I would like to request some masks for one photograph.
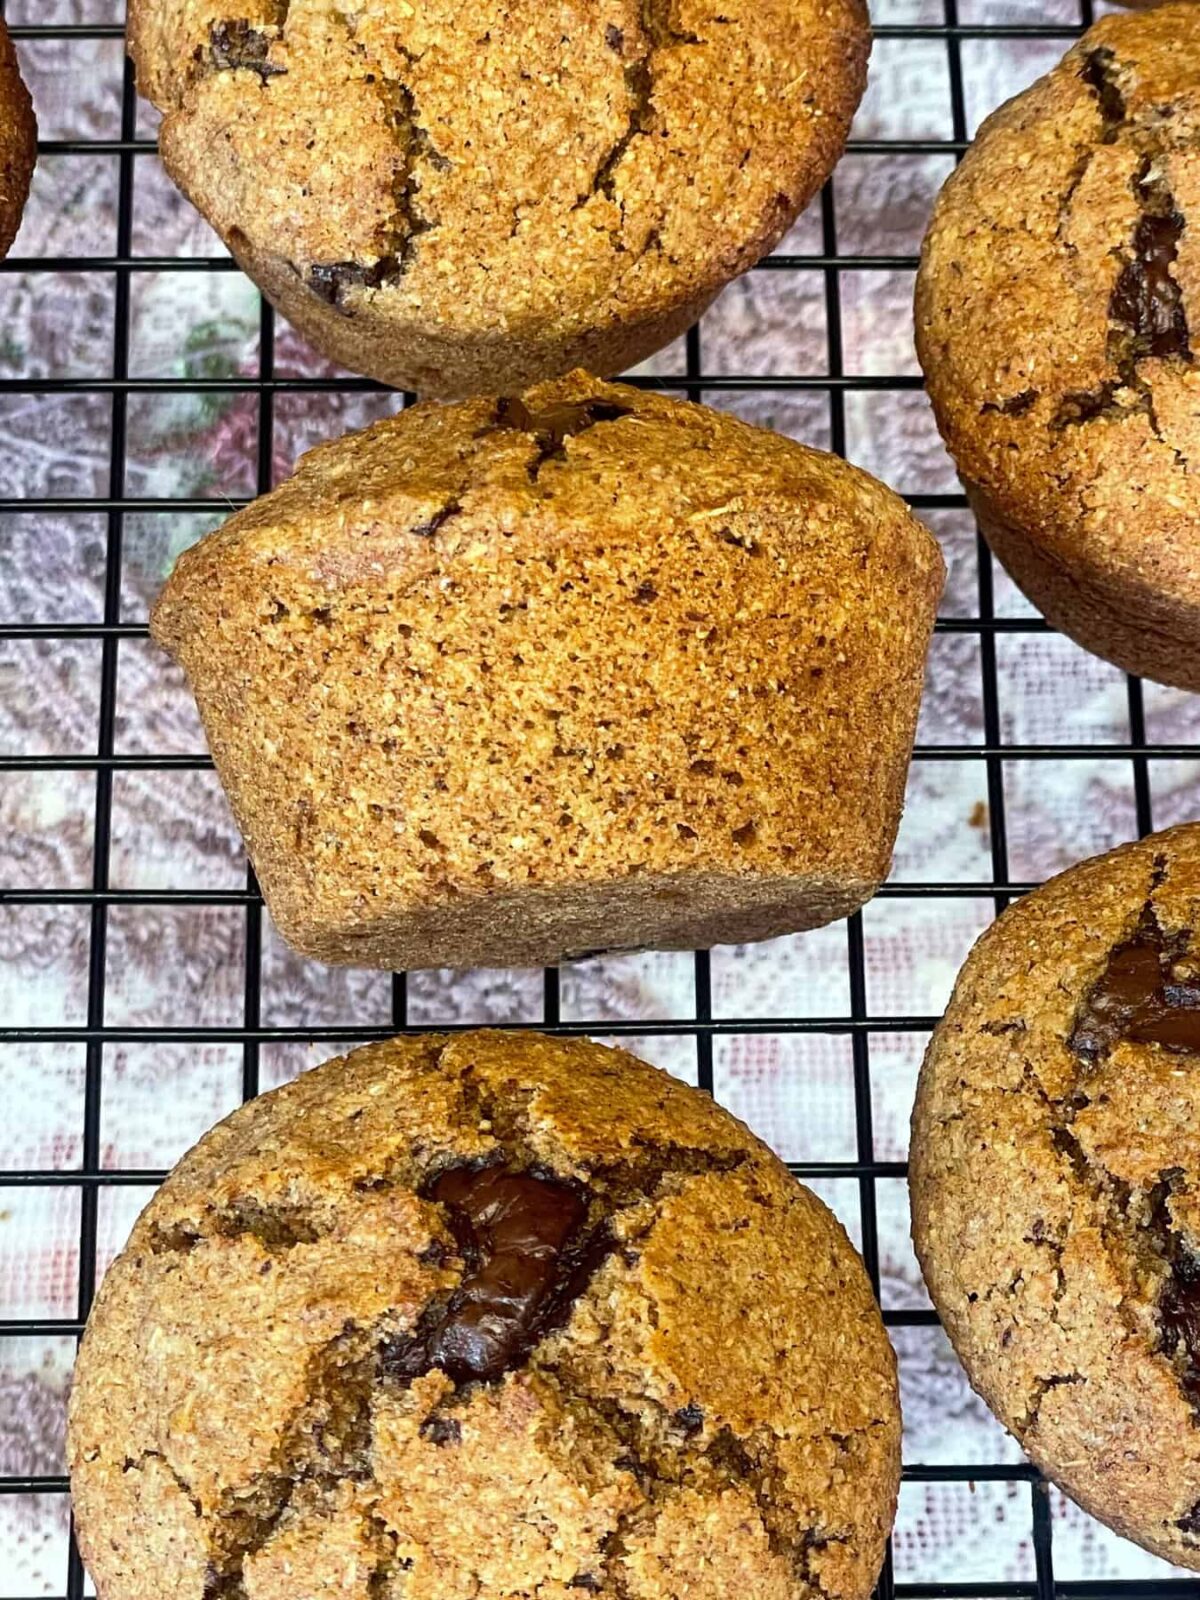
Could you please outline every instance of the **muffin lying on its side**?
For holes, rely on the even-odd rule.
[[[585,1042],[491,1033],[395,1040],[357,1050],[238,1110],[186,1156],[148,1207],[102,1286],[79,1357],[71,1403],[69,1450],[79,1543],[103,1600],[505,1600],[577,1600],[584,1594],[623,1600],[866,1600],[896,1505],[900,1435],[895,1365],[865,1271],[837,1221],[751,1133],[705,1096],[625,1054]]]
[[[1200,826],[1191,823],[1072,868],[1008,910],[980,940],[961,974],[948,1012],[934,1035],[921,1076],[911,1136],[914,1239],[931,1294],[973,1384],[1037,1464],[1096,1517],[1170,1561],[1200,1570],[1200,966]]]
[[[846,916],[885,877],[898,820],[942,565],[935,541],[892,493],[842,461],[700,407],[579,376],[510,399],[423,406],[310,453],[294,477],[183,555],[153,615],[153,634],[183,662],[272,915],[297,949],[326,961],[383,966],[538,964],[608,947],[699,945],[768,937]]]
[[[424,0],[338,0],[338,5],[256,0],[130,0],[130,46],[141,90],[164,114],[160,145],[165,166],[271,300],[325,353],[356,371],[434,396],[517,389],[581,365],[606,374],[627,368],[684,332],[723,285],[771,249],[833,169],[865,85],[870,32],[864,0]]]
[[[925,244],[917,291],[917,345],[938,421],[993,551],[1047,619],[1087,648],[1128,670],[1200,691],[1200,376],[1192,349],[1200,320],[1200,22],[1200,6],[1190,2],[1100,20],[1049,75],[990,117],[939,199]]]

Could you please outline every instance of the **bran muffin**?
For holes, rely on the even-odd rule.
[[[885,877],[898,821],[943,562],[934,540],[890,491],[842,461],[708,409],[576,375],[511,398],[419,407],[308,454],[293,478],[182,555],[151,619],[154,634],[183,664],[273,917],[294,947],[326,962],[388,967],[545,964],[602,949],[703,945],[769,937],[837,919],[861,904]]]
[[[16,53],[2,17],[0,17],[0,257],[7,254],[17,234],[28,195],[36,156],[37,126],[30,95],[21,74]]]
[[[923,1064],[913,1121],[911,1176],[914,1239],[931,1294],[972,1383],[1036,1463],[1092,1514],[1169,1561],[1200,1570],[1200,1034],[1200,825],[1190,823],[1074,867],[1005,912],[974,948]]]
[[[170,173],[274,304],[323,352],[356,371],[437,397],[520,388],[580,365],[608,375],[639,361],[685,331],[724,284],[770,250],[828,175],[841,150],[865,81],[870,32],[864,0],[571,0],[553,8],[527,0],[339,0],[130,0],[130,45],[141,89],[164,114],[160,151]]]
[[[1191,336],[1200,314],[1200,234],[1187,220],[1200,211],[1200,8],[1189,1],[1101,19],[1050,74],[991,116],[939,198],[923,251],[916,296],[918,348],[934,409],[987,539],[1009,574],[1056,628],[1127,670],[1197,691],[1200,687],[1200,500],[1191,464],[1200,457],[1200,381]]]
[[[359,1049],[236,1111],[183,1159],[145,1211],[103,1284],[81,1350],[71,1402],[69,1452],[79,1542],[103,1600],[406,1600],[568,1600],[582,1592],[624,1600],[722,1600],[736,1592],[771,1600],[865,1600],[880,1565],[900,1477],[895,1364],[864,1269],[838,1222],[746,1128],[702,1095],[621,1051],[526,1033],[400,1038]]]

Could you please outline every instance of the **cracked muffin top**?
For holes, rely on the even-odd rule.
[[[130,0],[130,44],[141,90],[164,112],[161,153],[172,175],[283,311],[329,353],[384,380],[442,395],[520,386],[578,365],[614,372],[683,331],[722,284],[770,249],[832,169],[864,85],[870,32],[863,0],[573,0],[550,7],[533,0],[264,0]]]
[[[735,1592],[770,1600],[866,1600],[880,1563],[900,1475],[895,1365],[864,1270],[836,1219],[744,1127],[702,1095],[626,1054],[586,1042],[490,1032],[397,1039],[357,1050],[238,1110],[185,1156],[143,1214],[100,1290],[77,1365],[70,1419],[72,1486],[81,1547],[103,1600],[517,1600],[570,1600],[581,1591],[626,1600],[721,1600]]]
[[[1074,560],[1084,540],[1089,569],[1119,569],[1133,581],[1200,602],[1200,502],[1190,481],[1191,460],[1200,442],[1200,382],[1189,332],[1200,316],[1200,234],[1187,220],[1200,212],[1200,8],[1188,0],[1143,13],[1108,16],[1095,25],[1050,74],[991,116],[939,198],[923,253],[917,292],[917,343],[940,427],[968,485],[980,489],[997,516],[1033,533],[1049,555]]]
[[[926,1057],[913,1118],[912,1191],[915,1243],[934,1301],[974,1385],[1036,1463],[1094,1515],[1168,1560],[1200,1570],[1200,1023],[1200,828],[1190,823],[1072,868],[1007,911],[975,946]]]
[[[21,75],[16,54],[2,17],[0,17],[0,256],[7,254],[19,228],[29,189],[36,156],[37,127],[29,92]]]

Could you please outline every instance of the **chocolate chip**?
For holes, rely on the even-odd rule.
[[[675,1411],[674,1420],[689,1438],[702,1428],[704,1420],[704,1413],[701,1407],[693,1403]]]
[[[1129,330],[1133,340],[1132,358],[1179,356],[1190,357],[1189,335],[1181,288],[1169,270],[1177,258],[1179,242],[1184,228],[1184,217],[1172,206],[1168,212],[1143,214],[1135,230],[1132,258],[1126,263],[1114,288],[1110,308],[1110,318]]]
[[[1182,1391],[1193,1407],[1200,1411],[1200,1258],[1173,1225],[1169,1198],[1183,1176],[1177,1169],[1165,1174],[1150,1196],[1150,1215],[1144,1229],[1156,1251],[1165,1262],[1167,1269],[1160,1286],[1157,1304],[1161,1350],[1175,1362]]]
[[[448,521],[461,512],[462,508],[460,503],[456,500],[451,500],[438,510],[433,517],[422,523],[414,526],[410,531],[415,537],[431,537]]]
[[[1098,97],[1105,126],[1105,142],[1113,142],[1120,126],[1126,119],[1126,103],[1116,79],[1117,63],[1114,53],[1106,47],[1090,52],[1079,75]]]
[[[723,1427],[716,1436],[706,1453],[712,1464],[732,1478],[747,1478],[753,1474],[754,1462],[742,1443],[728,1427]]]
[[[349,291],[354,288],[377,288],[394,276],[399,268],[395,256],[387,256],[370,265],[351,261],[314,264],[308,268],[306,280],[309,288],[323,301],[335,309],[344,312],[348,310],[346,302]]]
[[[607,24],[605,32],[606,45],[613,51],[619,54],[624,50],[624,35],[621,29],[612,24]]]
[[[1178,1519],[1175,1526],[1186,1535],[1194,1537],[1200,1537],[1200,1501],[1197,1501],[1184,1516]]]
[[[522,1362],[532,1348],[567,1317],[573,1303],[612,1246],[604,1228],[588,1229],[589,1196],[577,1184],[498,1166],[469,1165],[445,1170],[424,1193],[443,1208],[466,1267],[458,1288],[444,1304],[429,1307],[416,1330],[384,1351],[384,1367],[391,1375],[410,1379],[436,1367],[456,1382],[493,1381]]]
[[[1193,1406],[1200,1406],[1200,1262],[1176,1237],[1173,1262],[1159,1292],[1158,1309],[1163,1351],[1180,1365],[1180,1383],[1184,1393]]]
[[[1174,980],[1171,963],[1178,958],[1181,940],[1167,941],[1151,910],[1146,910],[1133,939],[1111,951],[1106,967],[1079,1007],[1068,1045],[1084,1061],[1095,1061],[1108,1053],[1121,1040],[1158,1044],[1176,1053],[1200,1054],[1200,984]]]
[[[254,28],[245,20],[214,22],[210,29],[210,59],[216,70],[252,70],[264,80],[272,76],[285,74],[286,69],[269,61],[268,54],[272,41],[262,32]]]
[[[981,409],[983,413],[991,413],[1018,417],[1027,414],[1038,400],[1038,390],[1026,389],[1015,395],[996,402],[985,402]]]
[[[462,1433],[461,1425],[457,1420],[434,1413],[424,1419],[420,1426],[419,1432],[421,1438],[438,1446],[457,1445],[461,1443]]]

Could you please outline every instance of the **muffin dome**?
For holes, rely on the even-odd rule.
[[[972,1382],[1034,1461],[1092,1514],[1166,1559],[1200,1571],[1200,1166],[1196,1134],[1200,1113],[1200,825],[1190,823],[1071,868],[1006,911],[974,947],[922,1068],[913,1121],[911,1175],[915,1243],[934,1302]]]
[[[894,1361],[865,1272],[837,1221],[749,1132],[705,1096],[625,1054],[584,1042],[490,1033],[395,1040],[355,1051],[238,1110],[186,1156],[148,1207],[101,1288],[80,1355],[69,1415],[72,1486],[81,1547],[104,1600],[513,1600],[573,1600],[582,1592],[618,1600],[720,1600],[737,1589],[765,1600],[866,1600],[879,1567],[899,1485],[899,1419]]]
[[[435,396],[518,387],[581,365],[608,374],[638,361],[684,331],[723,284],[769,250],[831,171],[864,85],[870,31],[863,0],[524,0],[431,0],[416,7],[400,0],[130,0],[130,38],[141,90],[165,113],[160,145],[166,167],[274,303],[323,351],[354,370]]]
[[[1192,338],[1200,320],[1200,234],[1190,220],[1200,214],[1200,6],[1183,3],[1102,19],[1042,81],[992,115],[940,196],[924,249],[917,291],[917,342],[935,412],[989,542],[1012,576],[1055,626],[1125,669],[1200,690],[1200,500],[1191,463],[1200,458],[1200,381]]]

